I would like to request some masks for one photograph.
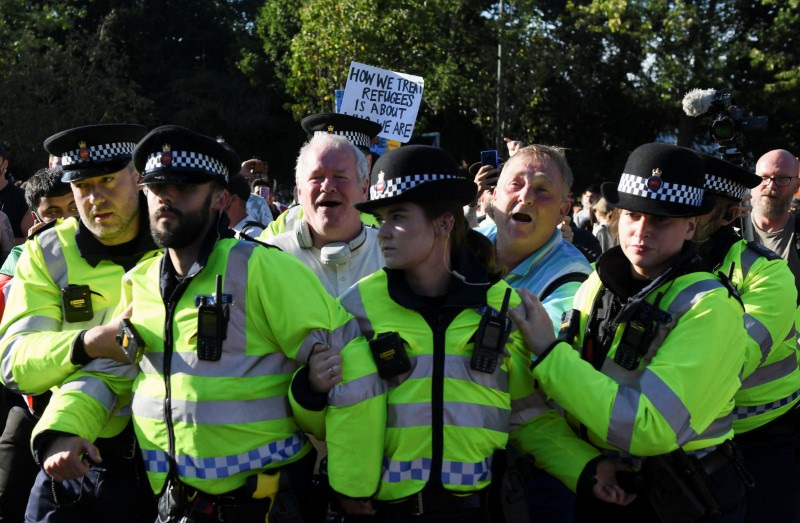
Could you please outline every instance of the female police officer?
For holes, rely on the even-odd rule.
[[[591,442],[610,454],[622,454],[643,467],[645,493],[628,507],[597,507],[590,501],[578,504],[579,520],[654,521],[653,512],[663,521],[735,521],[742,517],[744,487],[740,467],[731,443],[733,396],[740,384],[739,375],[744,359],[745,336],[741,307],[724,285],[704,270],[690,241],[697,226],[697,217],[710,209],[703,199],[703,164],[692,151],[668,144],[646,144],[636,149],[629,158],[618,186],[603,184],[603,197],[622,210],[619,222],[619,244],[599,258],[596,269],[576,294],[574,322],[567,321],[577,335],[573,345],[555,340],[545,327],[550,323],[536,297],[523,292],[523,306],[510,312],[535,354],[533,375],[546,393],[567,411],[567,418],[580,424]]]
[[[589,469],[597,479],[595,494],[610,502],[625,503],[631,499],[615,482],[616,463],[598,459],[598,451],[579,439],[535,389],[529,368],[531,354],[504,314],[510,298],[512,307],[519,299],[500,278],[491,243],[467,227],[461,206],[475,198],[475,185],[459,176],[455,161],[443,150],[424,146],[408,146],[385,154],[374,166],[370,201],[355,205],[362,211],[373,213],[380,221],[379,239],[387,267],[362,280],[343,295],[340,302],[355,316],[365,337],[370,340],[371,353],[343,348],[342,382],[331,390],[326,417],[330,482],[334,489],[345,496],[342,505],[349,513],[376,514],[377,521],[483,521],[484,488],[490,485],[493,455],[510,441],[524,451],[536,454],[538,463],[574,489],[582,470]]]

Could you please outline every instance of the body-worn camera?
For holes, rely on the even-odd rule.
[[[485,308],[476,334],[471,362],[471,369],[490,374],[496,370],[497,363],[502,354],[511,329],[510,320],[507,316],[507,311],[511,293],[511,289],[507,287],[501,309],[497,311],[489,307]]]
[[[407,372],[411,369],[411,363],[404,346],[403,341],[397,332],[387,332],[378,334],[374,339],[369,341],[370,349],[377,367],[379,376],[385,379],[391,378]]]
[[[140,359],[143,353],[145,345],[141,337],[129,319],[125,318],[121,320],[116,338],[117,343],[125,353],[128,359],[129,363],[134,363]]]
[[[91,320],[93,317],[93,310],[91,298],[91,288],[87,285],[79,285],[71,284],[62,289],[62,301],[65,321],[69,323],[76,323]]]

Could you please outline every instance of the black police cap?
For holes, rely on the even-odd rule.
[[[674,145],[661,143],[650,143],[639,146],[629,156],[622,175],[618,184],[604,183],[601,187],[602,194],[608,203],[626,210],[662,216],[686,217],[702,215],[710,211],[714,203],[704,196],[704,172],[703,163],[694,151]]]
[[[704,187],[706,192],[734,199],[739,201],[746,194],[748,190],[757,186],[761,183],[761,178],[748,170],[724,160],[704,153],[695,151],[702,161],[705,169]]]
[[[210,137],[179,126],[167,125],[154,129],[137,144],[133,155],[135,168],[142,174],[141,185],[156,184],[198,184],[215,180],[226,186],[229,178],[239,172],[241,163],[235,151],[229,146]]]
[[[463,205],[475,200],[477,193],[477,186],[471,181],[461,175],[457,164],[451,155],[442,149],[423,145],[410,145],[389,151],[379,158],[373,167],[371,177],[373,183],[370,189],[370,200],[355,204],[356,208],[363,212],[372,212],[379,208],[403,202],[411,202],[420,203],[430,201],[446,200],[455,201]]]
[[[114,173],[120,171],[130,163],[135,145],[148,130],[143,126],[132,124],[101,124],[74,128],[63,131],[51,136],[44,141],[44,148],[51,155],[59,157],[63,171],[61,180],[66,183]]]
[[[369,149],[372,142],[380,132],[382,127],[379,123],[354,116],[336,113],[321,113],[308,116],[301,121],[301,125],[306,132],[312,135],[321,134],[333,134],[345,137],[354,145],[362,148]]]

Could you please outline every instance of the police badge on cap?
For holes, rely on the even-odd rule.
[[[120,171],[130,163],[135,145],[147,131],[144,126],[129,124],[103,124],[75,128],[63,131],[47,138],[44,142],[44,148],[51,155],[59,158],[63,171],[62,182],[71,182],[114,173]]]
[[[370,189],[370,200],[355,204],[356,208],[363,212],[372,212],[379,208],[402,202],[422,202],[434,200],[451,200],[463,205],[473,201],[477,194],[477,185],[462,176],[455,161],[451,155],[442,149],[423,145],[409,145],[392,150],[381,156],[372,169],[372,176],[373,183]]]
[[[674,145],[661,143],[651,143],[640,146],[632,152],[627,161],[622,175],[618,184],[604,183],[601,187],[601,192],[608,203],[627,210],[662,216],[684,217],[701,215],[710,211],[714,203],[704,197],[704,174],[703,163],[694,151]]]
[[[179,126],[167,125],[154,129],[138,143],[133,154],[134,164],[142,176],[141,185],[160,183],[165,184],[199,184],[214,180],[226,185],[229,178],[239,172],[240,160],[231,147],[212,138]]]

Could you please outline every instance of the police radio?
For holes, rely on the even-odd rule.
[[[491,374],[495,371],[499,357],[503,354],[504,347],[511,329],[510,320],[507,316],[507,312],[512,288],[507,288],[500,311],[498,312],[487,306],[481,319],[476,336],[470,365],[472,370]]]
[[[230,312],[222,294],[222,276],[217,274],[215,293],[211,301],[208,296],[199,296],[197,339],[197,350],[199,359],[205,361],[220,361],[223,342],[226,338],[227,328]]]

